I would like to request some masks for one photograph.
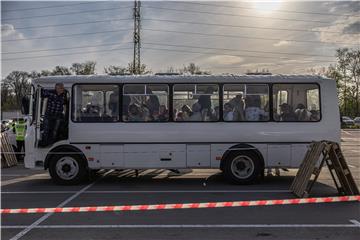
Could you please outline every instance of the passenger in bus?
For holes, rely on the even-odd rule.
[[[214,110],[212,114],[211,121],[218,121],[219,119],[219,108],[220,110],[219,106],[216,106],[215,105]]]
[[[214,88],[212,87],[208,87],[205,92],[205,94],[199,96],[198,103],[200,106],[200,111],[202,115],[202,120],[205,120],[205,118],[210,118],[211,116],[212,109],[211,96],[214,92]]]
[[[144,119],[142,120],[146,122],[150,121],[154,121],[154,115],[158,115],[158,111],[157,111],[152,114],[154,114],[153,116],[150,112],[149,107],[148,109],[147,105],[143,104],[141,108],[140,109],[140,116]]]
[[[201,108],[200,110],[206,109],[210,110],[211,108],[211,93],[212,95],[214,91],[213,87],[208,87],[206,90],[204,95],[200,95],[199,100],[198,98],[198,103],[199,103]]]
[[[158,120],[161,121],[168,121],[169,117],[169,111],[167,109],[165,105],[160,105],[159,110]]]
[[[311,109],[310,114],[311,112],[310,121],[319,121],[320,119],[320,112],[316,110],[312,110]]]
[[[304,104],[300,103],[301,104],[298,104],[296,109],[295,112],[298,121],[310,121],[311,113],[306,109]]]
[[[131,97],[127,95],[123,95],[122,104],[122,108],[123,114],[122,112],[123,118],[124,119],[122,120],[127,121],[128,118],[129,106],[131,102]]]
[[[184,117],[184,113],[180,111],[180,112],[177,113],[176,117],[176,121],[185,121]]]
[[[93,103],[88,103],[86,107],[86,109],[84,113],[85,118],[86,117],[95,118],[100,118],[100,107],[92,104]]]
[[[149,110],[150,114],[151,115],[158,114],[160,105],[160,100],[159,102],[158,96],[154,95],[153,94],[151,90],[152,89],[148,89],[148,91],[150,95],[147,96],[147,99],[145,104]]]
[[[139,106],[136,104],[132,104],[130,105],[129,106],[128,121],[133,122],[143,121],[143,118],[142,118]]]
[[[232,107],[234,110],[234,121],[244,121],[245,119],[244,113],[245,105],[244,99],[242,94],[239,94],[234,97],[234,98],[229,101],[229,103]]]
[[[280,108],[280,121],[295,121],[297,120],[297,116],[296,115],[292,110],[291,106],[289,104],[285,103],[284,103],[279,106]]]
[[[224,104],[223,115],[224,121],[234,121],[234,116],[233,107],[230,103],[226,103]]]
[[[263,119],[267,119],[268,117],[268,112],[266,112],[262,109],[261,108],[261,101],[260,96],[256,95],[248,95],[246,99],[246,104],[245,115],[246,121],[259,121]]]
[[[192,113],[189,119],[189,121],[201,121],[203,120],[201,110],[201,105],[197,102],[192,105]]]
[[[181,109],[184,121],[188,120],[192,114],[192,112],[191,108],[187,105],[183,105],[183,107]]]
[[[64,122],[64,106],[66,106],[66,97],[63,83],[55,83],[55,90],[42,90],[41,94],[42,98],[48,98],[47,105],[43,125],[43,136],[42,141],[39,145],[45,146],[49,145],[56,141],[58,135],[58,131],[60,127],[60,124]]]
[[[117,92],[115,92],[111,94],[109,100],[108,106],[111,112],[111,116],[113,117],[117,117],[119,112],[119,105],[118,107],[119,96]]]

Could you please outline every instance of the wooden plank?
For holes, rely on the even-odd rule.
[[[12,146],[9,141],[8,137],[6,133],[1,133],[1,150],[2,154],[4,157],[4,161],[2,161],[2,168],[5,167],[10,167],[16,165],[17,165],[17,161],[16,156],[13,150]]]
[[[337,143],[333,143],[330,152],[332,162],[334,166],[334,170],[338,178],[341,185],[342,186],[343,194],[348,195],[355,195],[359,194],[359,190],[358,189],[355,181],[353,178],[349,168],[343,155],[341,149]]]
[[[313,142],[310,146],[310,148],[305,155],[304,159],[291,186],[290,189],[294,194],[300,197],[308,196],[309,192],[317,178],[317,177],[321,170],[322,164],[320,164],[319,168],[316,172],[317,167],[316,166],[322,153],[323,153],[326,146],[325,142]],[[315,179],[311,182],[311,177],[315,172]]]

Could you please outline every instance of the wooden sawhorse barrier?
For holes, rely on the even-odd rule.
[[[326,164],[334,181],[336,187],[338,191],[339,195],[358,195],[359,191],[343,155],[338,143],[326,141],[312,142],[309,149],[307,152],[294,180],[293,181],[290,190],[298,197],[308,197],[313,186],[320,174],[322,167]],[[314,176],[313,180],[310,179]]]

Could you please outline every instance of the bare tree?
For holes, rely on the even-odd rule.
[[[52,70],[51,75],[71,75],[71,72],[69,68],[62,66],[57,66]]]
[[[189,63],[188,65],[183,67],[184,68],[180,70],[180,73],[188,73],[194,75],[209,75],[210,73],[211,72],[201,70],[199,66],[198,66],[194,63]]]
[[[11,91],[7,94],[13,94],[15,101],[15,107],[18,108],[21,106],[22,98],[28,94],[30,89],[30,83],[29,78],[30,80],[30,74],[26,72],[22,71],[12,71],[3,81],[5,86],[7,87],[7,91]]]
[[[73,63],[71,67],[70,66],[71,71],[75,73],[77,75],[90,75],[95,74],[95,70],[96,62],[92,61],[88,61],[84,63]]]
[[[130,74],[130,73],[129,69],[125,67],[119,66],[110,65],[110,66],[104,68],[104,72],[109,75],[126,75]]]
[[[139,73],[140,75],[149,74],[153,72],[149,69],[148,69],[147,65],[143,64],[141,64]],[[133,73],[134,69],[133,67],[133,63],[131,62],[129,63],[128,64],[128,71],[131,73]]]

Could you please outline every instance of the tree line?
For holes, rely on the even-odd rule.
[[[336,63],[331,65],[327,68],[315,69],[310,69],[311,73],[325,76],[332,79],[336,81],[337,86],[337,90],[339,102],[340,111],[341,115],[345,116],[356,117],[360,116],[360,97],[359,93],[360,81],[360,50],[356,50],[347,48],[341,48],[336,50]]]
[[[29,72],[23,71],[13,71],[1,80],[1,111],[6,111],[19,110],[21,107],[21,102],[24,96],[30,94],[30,83],[32,79],[47,76],[70,75],[91,75],[96,74],[96,61],[87,61],[82,63],[73,63],[70,67],[62,66],[56,66],[51,70],[33,71]],[[193,63],[190,63],[182,68],[175,69],[177,68],[170,67],[166,72],[184,74],[210,74],[210,72],[202,71],[200,67]],[[126,67],[122,66],[111,65],[104,68],[104,73],[108,75],[129,75],[133,73],[133,64],[129,63]],[[153,72],[144,63],[140,67],[140,75],[149,74]]]
[[[340,111],[342,115],[353,117],[360,116],[360,97],[359,93],[360,81],[360,50],[345,48],[336,49],[336,63],[320,69],[309,69],[310,73],[328,77],[336,81],[337,85]],[[95,68],[97,63],[93,61],[88,61],[83,63],[73,63],[70,67],[62,66],[57,66],[50,70],[34,71],[30,72],[20,71],[13,71],[1,80],[1,106],[3,111],[20,109],[22,97],[30,93],[30,80],[43,76],[70,75],[89,75],[96,74]],[[200,67],[193,63],[190,63],[180,68],[169,67],[165,73],[194,74],[211,74],[207,71],[203,71]],[[110,75],[129,75],[133,73],[133,66],[130,62],[127,66],[121,66],[111,65],[104,68],[104,73]],[[153,72],[143,63],[140,69],[140,74],[148,74]]]

